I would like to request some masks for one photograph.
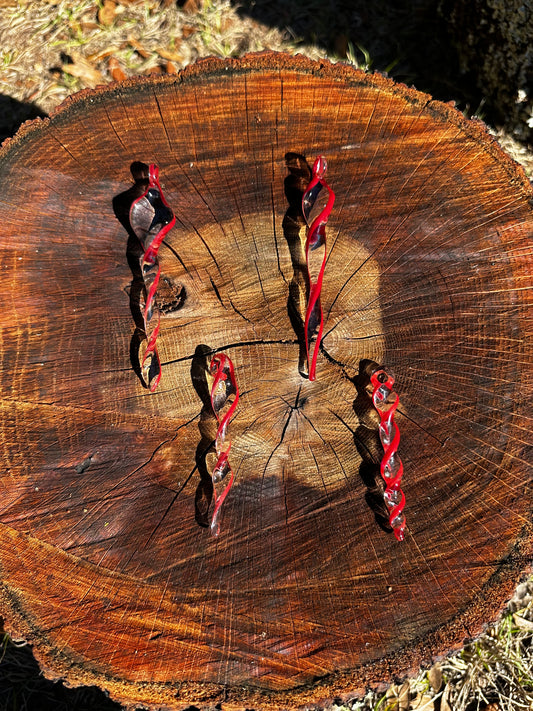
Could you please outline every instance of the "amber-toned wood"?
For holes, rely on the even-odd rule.
[[[504,155],[480,125],[426,95],[344,66],[268,54],[235,60],[202,62],[176,76],[130,81],[78,95],[49,119],[26,125],[0,154],[2,185],[0,207],[3,308],[2,335],[0,605],[8,629],[29,640],[46,674],[77,684],[99,684],[119,700],[179,708],[221,702],[224,708],[294,708],[347,693],[404,673],[456,647],[496,615],[532,557],[530,372],[532,190],[522,171]],[[133,161],[158,163],[165,195],[177,215],[177,225],[161,246],[161,384],[153,395],[143,388],[132,364],[131,248],[124,220]],[[328,181],[338,197],[328,228],[329,256],[323,290],[325,336],[314,383],[301,376],[302,228],[298,205],[307,166],[319,152],[329,160]],[[217,539],[209,536],[197,507],[209,417],[205,368],[210,355],[223,349],[233,360],[242,397],[232,427],[232,464],[237,474]],[[377,432],[364,380],[368,360],[385,364],[396,373],[408,528],[403,544],[387,531],[376,487]]]

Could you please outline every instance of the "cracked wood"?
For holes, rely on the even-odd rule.
[[[28,124],[1,150],[0,255],[4,285],[2,332],[0,606],[8,630],[29,640],[46,674],[76,683],[98,684],[122,701],[177,708],[222,702],[223,708],[292,708],[354,692],[448,651],[495,617],[532,555],[530,417],[526,408],[532,342],[526,340],[531,304],[532,191],[525,177],[477,123],[415,91],[346,67],[273,54],[235,60],[202,62],[177,76],[129,81],[79,95],[49,119]],[[127,238],[112,201],[128,188],[129,165],[136,160],[160,165],[164,193],[178,220],[159,251],[163,304],[158,344],[164,376],[156,394],[144,390],[130,360],[132,274],[127,261]],[[329,222],[326,279],[321,296],[325,323],[314,383],[301,375],[304,288],[300,179],[288,169],[291,154],[310,160],[325,153],[338,201]],[[236,476],[220,537],[213,539],[194,519],[202,453],[216,436],[216,421],[202,412],[209,397],[204,374],[212,355],[225,351],[235,364],[241,396],[232,427],[231,463]],[[376,415],[366,389],[365,364],[370,359],[394,370],[398,394],[408,529],[401,547],[387,529],[379,486],[379,441]]]

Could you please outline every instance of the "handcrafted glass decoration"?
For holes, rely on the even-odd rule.
[[[229,455],[231,447],[231,440],[228,434],[228,425],[235,412],[239,399],[239,391],[236,380],[233,363],[229,357],[222,353],[218,353],[210,361],[209,372],[214,378],[211,387],[211,406],[218,423],[218,427],[215,440],[216,462],[212,472],[214,507],[210,527],[213,535],[219,535],[220,525],[219,521],[221,508],[233,484],[234,478],[234,473],[229,463]],[[221,482],[224,482],[221,493],[216,492]]]
[[[165,236],[175,224],[175,217],[163,194],[159,181],[159,167],[153,163],[149,167],[147,190],[131,204],[129,215],[130,225],[140,241],[143,251],[140,261],[140,266],[144,283],[144,292],[142,289],[140,309],[143,316],[146,341],[143,355],[139,358],[144,382],[152,392],[156,389],[161,377],[161,367],[156,345],[160,324],[160,314],[157,306],[156,295],[160,274],[160,267],[158,259],[158,250]]]
[[[335,195],[325,180],[327,165],[326,159],[322,156],[317,156],[312,171],[312,177],[302,197],[302,210],[304,218],[308,226],[305,248],[306,262],[309,286],[309,292],[305,320],[305,335],[309,380],[313,381],[316,377],[316,362],[323,331],[323,315],[320,298],[326,261],[326,225],[333,207],[335,199]],[[323,188],[327,191],[327,200],[316,217],[311,218],[311,213]],[[318,327],[318,333],[313,346],[312,339]]]
[[[372,395],[373,403],[380,417],[379,434],[384,451],[380,467],[380,471],[386,486],[384,494],[384,500],[389,512],[389,522],[398,541],[404,540],[404,532],[406,521],[403,513],[405,502],[405,497],[401,487],[401,482],[403,474],[403,464],[397,452],[400,440],[400,432],[394,418],[399,402],[399,395],[393,391],[395,381],[393,376],[381,367],[373,372],[370,379],[373,388]]]

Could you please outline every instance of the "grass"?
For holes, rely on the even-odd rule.
[[[501,620],[458,653],[441,660],[429,669],[421,670],[416,678],[403,680],[390,686],[384,694],[370,689],[364,697],[333,705],[332,711],[533,711],[533,576],[527,581],[520,585]],[[41,674],[28,646],[4,636],[0,640],[0,711],[120,711],[121,707],[100,690],[95,688],[69,689],[59,682],[48,681]]]
[[[266,48],[347,61],[366,70],[376,69],[446,100],[455,99],[468,116],[483,106],[483,97],[470,92],[462,83],[441,31],[433,0],[324,1],[243,0],[239,8],[229,0],[205,0],[194,13],[157,0],[117,1],[115,11],[105,16],[103,0],[12,0],[11,4],[0,3],[0,109],[0,139],[13,134],[23,120],[48,113],[74,91],[116,78],[116,66],[126,76],[155,72],[173,72],[205,55],[229,57]],[[369,690],[366,696],[335,707],[340,711],[484,711],[533,711],[533,579],[521,585],[502,620],[457,654],[443,660],[409,681],[400,679],[384,693]],[[121,708],[98,689],[72,689],[44,679],[29,647],[0,634],[0,711],[86,711],[117,711]],[[527,150],[493,127],[505,149],[533,175],[533,159]]]
[[[157,72],[173,72],[202,57],[210,55],[231,57],[265,49],[303,53],[315,59],[327,57],[334,61],[347,61],[365,70],[378,70],[446,101],[455,100],[466,115],[472,115],[484,105],[484,97],[466,83],[450,50],[450,44],[433,0],[330,0],[295,0],[292,4],[282,0],[199,0],[195,12],[186,12],[175,3],[162,0],[114,0],[115,11],[104,13],[105,0],[0,0],[0,141],[13,134],[24,120],[48,113],[69,95],[81,89],[127,76]],[[527,150],[503,132],[494,128],[494,132],[503,147],[533,175],[533,158]]]
[[[390,686],[386,693],[380,694],[370,690],[365,698],[334,707],[338,711],[531,711],[533,707],[533,577],[528,582],[520,585],[506,612],[498,623],[490,627],[482,636],[475,640],[458,653],[438,662],[430,670],[422,670],[417,677]]]

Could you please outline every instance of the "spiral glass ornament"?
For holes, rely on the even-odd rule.
[[[305,247],[306,263],[309,286],[309,292],[305,320],[305,334],[308,370],[309,380],[313,381],[316,377],[316,363],[323,330],[323,315],[320,298],[326,261],[326,225],[333,207],[335,199],[335,195],[326,182],[324,177],[327,170],[327,162],[323,156],[317,156],[312,169],[312,177],[302,197],[302,210],[304,218],[308,226]],[[311,213],[318,197],[324,187],[327,192],[327,200],[317,216],[311,220]],[[313,347],[312,339],[318,327],[318,334]]]
[[[143,317],[146,340],[140,345],[145,347],[140,362],[144,382],[152,393],[156,389],[161,377],[161,367],[156,345],[160,323],[160,316],[156,300],[156,295],[160,274],[160,267],[158,259],[158,250],[165,236],[175,224],[175,217],[163,194],[159,182],[159,169],[157,165],[151,164],[148,171],[148,182],[145,192],[132,202],[129,213],[130,225],[140,241],[143,251],[140,261],[140,266],[144,284],[144,293],[141,293],[141,310]]]
[[[210,363],[209,372],[214,378],[211,387],[211,406],[218,423],[218,427],[215,439],[216,462],[212,472],[214,499],[214,508],[210,526],[213,535],[219,535],[220,525],[219,521],[221,508],[230,490],[234,480],[234,473],[229,463],[229,456],[231,444],[227,429],[239,401],[239,391],[236,381],[233,363],[230,358],[222,353],[214,355]],[[217,494],[217,485],[224,480],[227,480],[220,494]]]
[[[405,497],[401,487],[401,482],[403,474],[403,465],[397,452],[400,440],[400,432],[394,418],[399,402],[399,395],[393,391],[394,385],[394,377],[384,369],[380,368],[371,373],[372,395],[373,403],[380,417],[379,434],[384,451],[380,467],[380,471],[386,486],[384,494],[384,500],[389,513],[389,522],[397,540],[403,541],[406,522],[404,514]]]

